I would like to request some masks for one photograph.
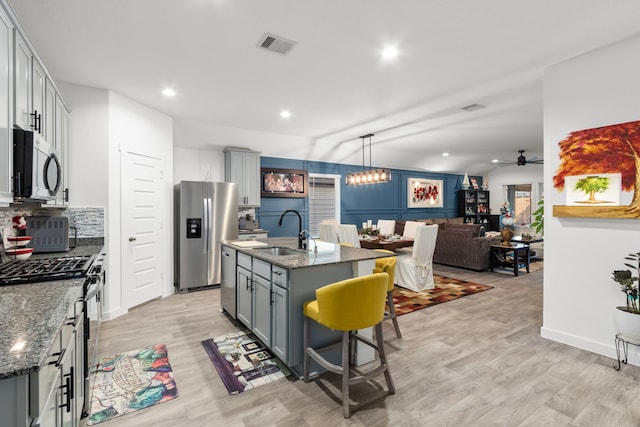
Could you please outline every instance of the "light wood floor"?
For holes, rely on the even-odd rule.
[[[494,286],[494,289],[398,317],[403,339],[396,339],[391,322],[385,322],[384,333],[391,371],[397,390],[395,395],[380,393],[385,381],[381,377],[377,384],[363,384],[354,389],[354,397],[383,396],[372,403],[361,407],[346,421],[342,416],[341,407],[326,390],[338,390],[335,376],[325,376],[323,381],[306,383],[298,380],[283,380],[237,395],[229,395],[200,344],[202,340],[235,330],[233,324],[220,310],[219,289],[188,293],[150,302],[117,319],[103,323],[99,352],[104,355],[127,351],[159,343],[166,343],[180,394],[180,398],[104,423],[100,426],[333,426],[338,425],[387,426],[640,426],[640,367],[624,366],[621,372],[613,370],[614,360],[541,338],[539,332],[542,322],[542,271],[517,277],[491,272],[478,273],[437,265],[435,273]]]

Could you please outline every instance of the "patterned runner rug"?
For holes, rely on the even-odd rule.
[[[91,388],[90,415],[87,421],[87,425],[93,425],[179,397],[178,392],[173,376],[172,370],[168,360],[167,350],[165,344],[159,344],[152,347],[104,357],[99,360],[94,371],[91,375]]]
[[[284,364],[270,353],[254,335],[246,332],[235,332],[201,342],[210,359],[217,371],[229,394],[236,394],[267,384],[287,376],[291,373]]]
[[[487,290],[491,289],[494,287],[446,277],[434,274],[435,288],[418,292],[413,291],[397,286],[394,287],[393,294],[395,312],[397,316],[405,314],[431,306],[442,303]]]

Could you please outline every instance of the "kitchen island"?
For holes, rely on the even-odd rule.
[[[372,273],[376,258],[388,257],[388,254],[365,249],[342,246],[331,243],[309,241],[310,250],[297,249],[297,238],[269,238],[257,240],[253,243],[223,241],[222,282],[222,293],[223,309],[249,329],[279,358],[290,367],[296,375],[301,376],[304,353],[303,344],[303,303],[315,299],[315,290],[331,283]],[[331,331],[312,323],[312,346],[321,346],[340,341],[341,332]],[[358,353],[359,360],[363,362],[371,358],[373,353],[365,350]],[[235,294],[235,299],[226,297],[225,293]],[[339,361],[339,347],[334,355]],[[251,247],[245,245],[261,245]]]

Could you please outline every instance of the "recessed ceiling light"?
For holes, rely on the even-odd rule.
[[[173,97],[177,94],[176,93],[173,89],[169,88],[166,88],[162,90],[162,94],[165,96],[169,97]]]
[[[500,161],[498,159],[494,159],[493,158],[492,163],[497,163]]]
[[[449,153],[447,152],[443,152],[445,153],[442,153],[443,158],[444,157],[449,156]]]
[[[398,54],[398,52],[396,48],[394,47],[387,47],[389,48],[385,48],[382,52],[382,57],[386,59],[390,59],[395,58]]]
[[[280,113],[280,116],[283,118],[289,118],[291,117],[291,113],[289,111],[285,110]]]

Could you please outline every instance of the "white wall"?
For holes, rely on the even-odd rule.
[[[224,182],[224,154],[222,150],[217,151],[182,148],[175,147],[174,150],[174,184],[183,181],[199,181]]]
[[[110,235],[108,239],[112,242],[109,255],[121,259],[127,256],[127,252],[123,250],[122,243],[127,244],[128,240],[122,234],[121,216],[126,220],[126,213],[121,213],[122,173],[121,166],[124,154],[128,152],[146,155],[162,159],[164,210],[158,214],[163,220],[162,226],[162,249],[161,260],[163,284],[162,296],[173,294],[173,202],[173,123],[172,118],[115,93],[110,91],[109,116],[109,204],[111,212],[109,220]],[[132,306],[128,303],[124,285],[127,279],[124,275],[123,261],[110,273],[114,277],[119,277],[121,286],[112,288],[112,292],[109,296],[110,310],[112,317],[125,313]]]
[[[544,83],[544,113],[545,159],[550,159],[544,164],[545,190],[545,231],[544,314],[542,336],[611,357],[615,357],[613,315],[616,306],[625,304],[624,295],[610,278],[612,270],[623,268],[623,257],[630,253],[640,251],[640,220],[634,219],[557,218],[552,215],[552,204],[564,204],[564,196],[552,187],[552,178],[558,166],[558,142],[572,131],[632,121],[640,119],[640,55],[640,35],[556,65],[545,70]],[[630,345],[630,363],[640,364],[636,348]]]
[[[105,306],[105,318],[110,319],[126,313],[129,307],[123,292],[122,264],[121,199],[121,165],[122,153],[127,150],[163,159],[163,193],[165,201],[165,211],[160,214],[165,219],[163,223],[164,241],[162,257],[163,296],[173,293],[172,231],[173,145],[173,122],[171,118],[111,91],[61,82],[59,87],[71,110],[70,125],[70,184],[70,205],[75,206],[105,206],[105,248],[108,254],[106,263],[107,279]]]
[[[488,182],[488,189],[490,192],[490,205],[492,208],[492,214],[499,214],[499,208],[506,199],[503,189],[503,185],[532,184],[532,207],[536,206],[538,201],[542,196],[539,191],[539,186],[544,182],[543,165],[533,164],[528,164],[524,166],[511,165],[499,167],[488,173],[484,182]]]

